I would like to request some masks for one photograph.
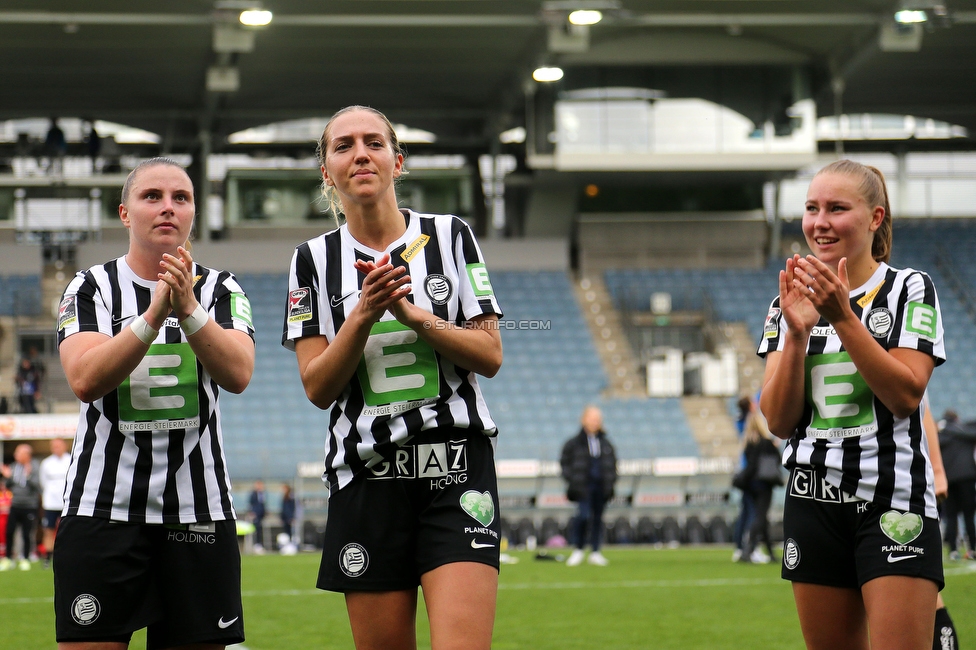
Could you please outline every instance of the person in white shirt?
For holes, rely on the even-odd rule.
[[[51,454],[40,463],[40,480],[42,491],[42,508],[44,512],[42,522],[45,567],[49,564],[55,538],[56,531],[64,505],[64,493],[67,473],[70,462],[70,456],[67,452],[67,445],[63,439],[55,438],[50,441]]]

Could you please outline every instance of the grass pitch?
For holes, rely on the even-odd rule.
[[[804,648],[789,584],[779,578],[779,565],[741,565],[731,563],[729,547],[659,549],[610,547],[604,551],[612,563],[607,567],[582,566],[569,568],[561,562],[536,560],[530,552],[513,552],[519,563],[502,567],[493,647],[499,649],[629,649],[666,648],[790,649]],[[286,557],[272,555],[244,557],[243,586],[248,650],[349,649],[353,647],[342,595],[317,591],[313,586],[319,559],[317,553]],[[54,649],[52,573],[36,567],[30,572],[0,572],[0,647],[12,650]],[[976,562],[946,562],[947,587],[942,594],[955,621],[963,648],[976,643]],[[429,631],[421,602],[418,624],[419,647],[429,647]],[[135,634],[130,649],[143,650],[145,635]]]

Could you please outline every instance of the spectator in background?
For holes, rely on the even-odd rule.
[[[22,558],[16,566],[21,570],[29,570],[31,566],[29,559],[35,532],[35,523],[40,503],[41,488],[39,478],[39,467],[37,461],[33,460],[33,450],[29,444],[21,443],[14,449],[14,466],[0,465],[0,473],[6,479],[12,495],[10,511],[6,531],[7,545],[4,556],[0,561],[0,571],[12,569],[16,530],[20,528],[22,544]]]
[[[50,117],[50,126],[45,139],[43,147],[43,154],[49,161],[49,171],[53,174],[57,174],[61,172],[63,165],[63,159],[67,152],[67,144],[64,133],[58,125],[56,117]]]
[[[280,515],[284,531],[292,541],[294,536],[293,524],[296,514],[296,502],[290,484],[284,483],[282,486],[282,501]]]
[[[12,494],[7,485],[7,481],[0,474],[0,558],[6,558],[6,531],[12,500]]]
[[[28,356],[24,356],[21,360],[15,376],[15,382],[17,387],[20,413],[31,414],[38,412],[36,404],[40,396],[40,390],[41,372]]]
[[[755,512],[754,501],[750,490],[741,490],[740,510],[735,522],[733,533],[734,552],[732,558],[733,562],[739,561],[742,557],[745,537],[752,523]],[[739,415],[736,421],[737,432],[740,440],[744,437],[745,425],[748,417],[758,409],[754,400],[748,396],[742,396],[737,403]],[[740,470],[745,469],[746,465],[746,459],[743,447],[743,452],[740,457]]]
[[[771,538],[768,517],[774,487],[783,485],[780,453],[758,409],[754,409],[746,419],[744,434],[745,442],[744,454],[746,461],[745,473],[748,478],[747,490],[754,504],[754,514],[740,561],[765,564],[775,560]],[[758,547],[760,540],[765,544],[768,553],[764,555]]]
[[[66,480],[70,459],[65,441],[59,438],[55,438],[50,441],[51,454],[40,462],[40,483],[42,490],[42,503],[43,515],[42,519],[44,558],[44,566],[48,567],[54,546],[56,531],[64,505],[64,495]]]
[[[603,513],[606,502],[612,497],[617,476],[615,451],[602,427],[602,414],[599,408],[587,405],[582,414],[580,432],[566,442],[562,450],[560,462],[563,477],[567,484],[567,499],[578,503],[578,513],[571,523],[570,540],[576,547],[567,560],[567,566],[578,566],[585,558],[586,531],[589,526],[589,536],[592,552],[587,560],[590,564],[604,566],[609,563],[600,551],[603,533]]]
[[[101,139],[98,133],[97,133],[94,120],[88,120],[89,129],[86,138],[86,143],[88,155],[91,160],[93,172],[97,172],[97,161],[101,148]]]
[[[958,549],[958,517],[962,514],[967,545],[966,558],[976,560],[976,487],[976,422],[961,423],[955,411],[947,410],[944,416],[944,424],[938,436],[948,487],[948,494],[943,504],[944,540],[949,546],[949,560],[959,560],[961,556]]]
[[[265,487],[263,481],[257,480],[254,485],[249,497],[249,517],[253,523],[255,528],[254,537],[255,541],[253,548],[256,553],[263,553],[264,549],[263,543],[264,539],[263,532],[263,521],[267,513],[266,506],[266,498]]]

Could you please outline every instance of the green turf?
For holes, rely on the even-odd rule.
[[[502,568],[493,648],[500,649],[532,649],[761,648],[803,648],[789,584],[780,580],[778,566],[737,565],[729,561],[730,549],[711,547],[668,549],[610,548],[605,551],[612,564],[604,568],[585,565],[570,568],[559,562],[535,560],[529,552],[512,553],[520,562]],[[276,650],[353,648],[342,596],[313,589],[319,556],[306,554],[291,557],[251,556],[244,559],[244,596],[248,650]],[[30,572],[11,571],[0,574],[0,647],[21,650],[54,648],[51,572],[36,567]],[[946,563],[947,585],[943,595],[954,617],[963,648],[976,643],[976,563]],[[429,635],[422,607],[418,623],[419,647],[429,647]],[[131,649],[144,649],[144,634],[135,635]]]

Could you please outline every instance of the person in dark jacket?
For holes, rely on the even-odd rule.
[[[253,551],[259,555],[264,552],[264,540],[263,521],[267,513],[266,506],[266,496],[264,484],[262,480],[255,480],[253,489],[249,496],[249,517],[255,526]]]
[[[13,568],[15,533],[20,527],[22,546],[22,558],[16,566],[21,570],[31,570],[29,558],[35,533],[35,522],[41,502],[41,491],[39,465],[32,457],[33,451],[29,444],[21,443],[14,449],[14,466],[0,465],[0,473],[6,480],[12,495],[10,511],[7,523],[6,536],[7,543],[5,557],[0,560],[0,572]]]
[[[943,505],[943,512],[945,524],[944,539],[949,548],[949,559],[954,560],[960,559],[957,543],[959,514],[963,516],[967,547],[966,558],[976,560],[976,478],[976,421],[961,423],[956,413],[949,409],[944,416],[944,424],[939,434],[939,441],[948,487],[948,494]]]
[[[581,419],[581,431],[566,442],[562,450],[560,462],[563,477],[567,483],[567,498],[579,504],[577,515],[571,523],[571,542],[575,542],[576,548],[567,560],[567,566],[578,566],[585,557],[584,549],[588,524],[592,551],[587,561],[592,565],[606,566],[609,562],[600,551],[603,529],[603,513],[606,502],[612,497],[617,476],[615,451],[602,427],[602,413],[596,406],[589,406],[584,409]]]
[[[293,542],[294,537],[293,524],[296,514],[296,502],[292,490],[291,485],[287,483],[282,483],[282,500],[280,513],[280,517],[284,531],[289,537]]]
[[[780,453],[760,413],[753,411],[746,419],[744,430],[746,467],[745,472],[749,478],[747,490],[754,501],[754,516],[748,534],[748,539],[739,561],[765,564],[775,560],[771,539],[768,517],[774,487],[782,485]],[[766,545],[767,554],[763,554],[758,548],[760,540]]]

